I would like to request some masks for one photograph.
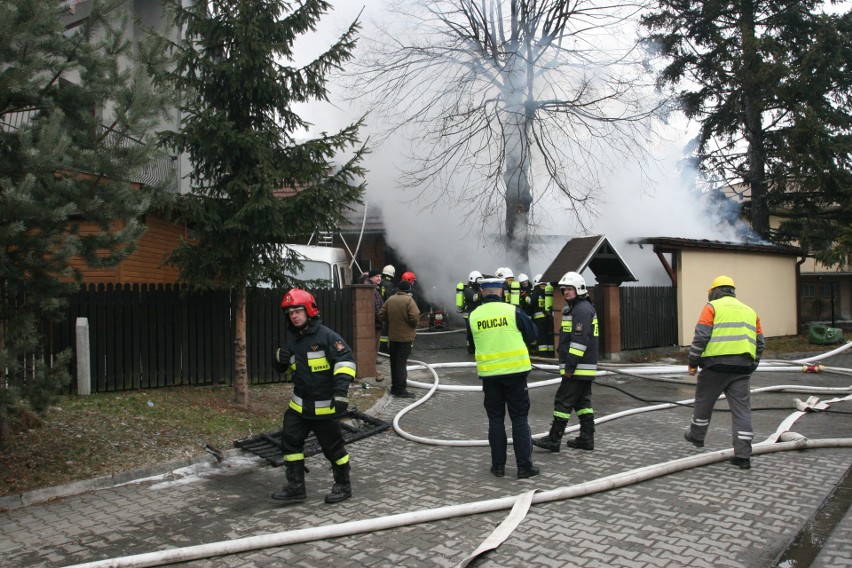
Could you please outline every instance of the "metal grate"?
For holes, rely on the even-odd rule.
[[[264,459],[275,468],[284,464],[281,442],[282,429],[274,432],[261,434],[234,442],[234,446],[250,452]],[[341,419],[353,419],[349,422],[341,420],[340,424],[345,444],[349,444],[364,438],[384,431],[391,427],[390,423],[354,410],[348,410]],[[306,441],[303,453],[306,458],[321,453],[320,445],[312,433]]]

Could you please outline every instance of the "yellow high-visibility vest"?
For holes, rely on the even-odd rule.
[[[528,350],[516,321],[516,308],[512,305],[501,302],[487,302],[475,309],[470,316],[470,327],[474,342],[478,376],[491,376],[512,374],[530,371],[531,365]]]
[[[753,309],[731,296],[726,296],[710,302],[715,312],[711,337],[704,350],[701,357],[713,357],[727,355],[749,354],[753,359],[756,355],[757,335],[757,314]]]

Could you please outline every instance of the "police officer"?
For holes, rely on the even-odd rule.
[[[540,471],[532,462],[532,441],[528,418],[530,403],[527,384],[527,376],[531,369],[531,362],[525,345],[535,339],[535,327],[530,319],[519,308],[502,302],[503,279],[483,279],[480,284],[484,295],[483,303],[470,314],[470,341],[474,346],[478,374],[483,383],[484,405],[489,423],[488,436],[491,453],[491,473],[498,477],[504,477],[508,443],[504,423],[507,408],[512,425],[512,434],[518,479],[523,479],[538,475]]]
[[[588,297],[588,292],[583,277],[576,272],[568,272],[557,282],[565,300],[558,350],[562,380],[555,396],[553,420],[549,434],[532,442],[535,446],[558,453],[565,428],[573,410],[580,421],[580,436],[566,442],[567,447],[586,450],[594,450],[594,413],[591,403],[592,382],[596,373],[598,353],[598,321],[594,307]]]
[[[729,463],[743,469],[749,469],[753,435],[750,402],[750,376],[757,367],[764,351],[765,342],[759,318],[754,310],[736,298],[734,280],[724,275],[716,278],[708,291],[708,302],[703,309],[695,329],[694,337],[689,352],[689,375],[696,375],[699,365],[702,369],[697,378],[695,400],[690,428],[684,434],[684,438],[697,447],[703,447],[715,403],[719,396],[724,393],[732,414],[732,442],[734,454]]]
[[[456,287],[456,303],[457,311],[461,313],[465,324],[466,335],[468,338],[470,334],[469,317],[471,312],[482,303],[482,293],[480,287],[480,282],[483,278],[482,274],[478,271],[473,271],[469,274],[467,283],[459,282]],[[474,353],[473,346],[468,339],[467,344],[468,353]]]
[[[304,443],[310,431],[314,432],[325,456],[332,464],[334,483],[331,491],[325,498],[325,503],[336,503],[351,497],[350,466],[338,419],[348,408],[348,389],[356,374],[355,358],[350,348],[338,334],[322,324],[314,297],[305,290],[292,289],[285,294],[281,305],[287,315],[289,332],[284,346],[277,349],[275,357],[276,370],[287,374],[294,384],[292,397],[284,415],[282,436],[287,484],[282,490],[274,493],[271,497],[288,505],[306,500]]]
[[[382,268],[381,279],[378,285],[378,289],[383,302],[395,293],[396,287],[393,281],[395,274],[395,267],[392,265],[387,265]],[[381,353],[388,354],[389,348],[388,328],[385,322],[380,330],[379,351]]]

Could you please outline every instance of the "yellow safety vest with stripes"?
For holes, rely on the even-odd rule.
[[[726,296],[709,302],[714,308],[714,314],[713,326],[710,338],[701,357],[714,357],[728,355],[748,354],[755,359],[757,340],[757,314],[753,309],[731,296]]]
[[[470,329],[475,344],[477,369],[478,375],[482,377],[514,374],[531,371],[529,353],[521,332],[517,325],[515,306],[498,301],[485,303],[474,310],[470,315]]]

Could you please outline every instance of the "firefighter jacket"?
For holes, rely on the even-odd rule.
[[[469,283],[465,285],[462,294],[462,305],[461,312],[466,320],[471,312],[482,304],[482,293],[478,286]]]
[[[572,302],[566,304],[563,310],[558,352],[560,364],[560,375],[580,380],[594,380],[597,368],[598,356],[598,340],[599,332],[598,321],[594,307],[591,301],[585,297],[578,297]]]
[[[383,301],[385,301],[391,296],[392,296],[396,288],[391,278],[384,275],[382,275],[382,279],[377,286],[380,294]]]
[[[335,416],[334,396],[346,397],[350,383],[356,378],[356,364],[354,354],[340,335],[323,325],[319,317],[314,317],[300,330],[289,324],[289,332],[285,346],[291,355],[289,369],[294,387],[289,407],[308,419],[323,419]]]
[[[545,290],[544,286],[535,286],[530,294],[530,302],[532,306],[534,319],[540,319],[545,318],[548,314],[548,310],[545,309]]]
[[[731,295],[722,295],[706,304],[699,318],[689,353],[689,367],[709,368],[719,372],[748,373],[755,369],[763,353],[765,342],[759,318],[754,310]]]
[[[529,286],[520,285],[519,290],[519,305],[528,316],[533,317],[536,307],[533,301],[532,294],[534,290]]]
[[[416,334],[416,328],[419,321],[420,311],[410,292],[398,291],[383,304],[380,314],[383,321],[387,322],[389,331],[388,336],[390,341],[397,342],[410,343],[414,341]]]
[[[531,368],[529,354],[526,344],[534,341],[537,335],[537,331],[531,319],[517,307],[504,302],[496,295],[485,296],[484,303],[470,314],[470,325],[471,341],[475,348],[475,354],[478,375],[482,377],[511,375],[530,372]]]

